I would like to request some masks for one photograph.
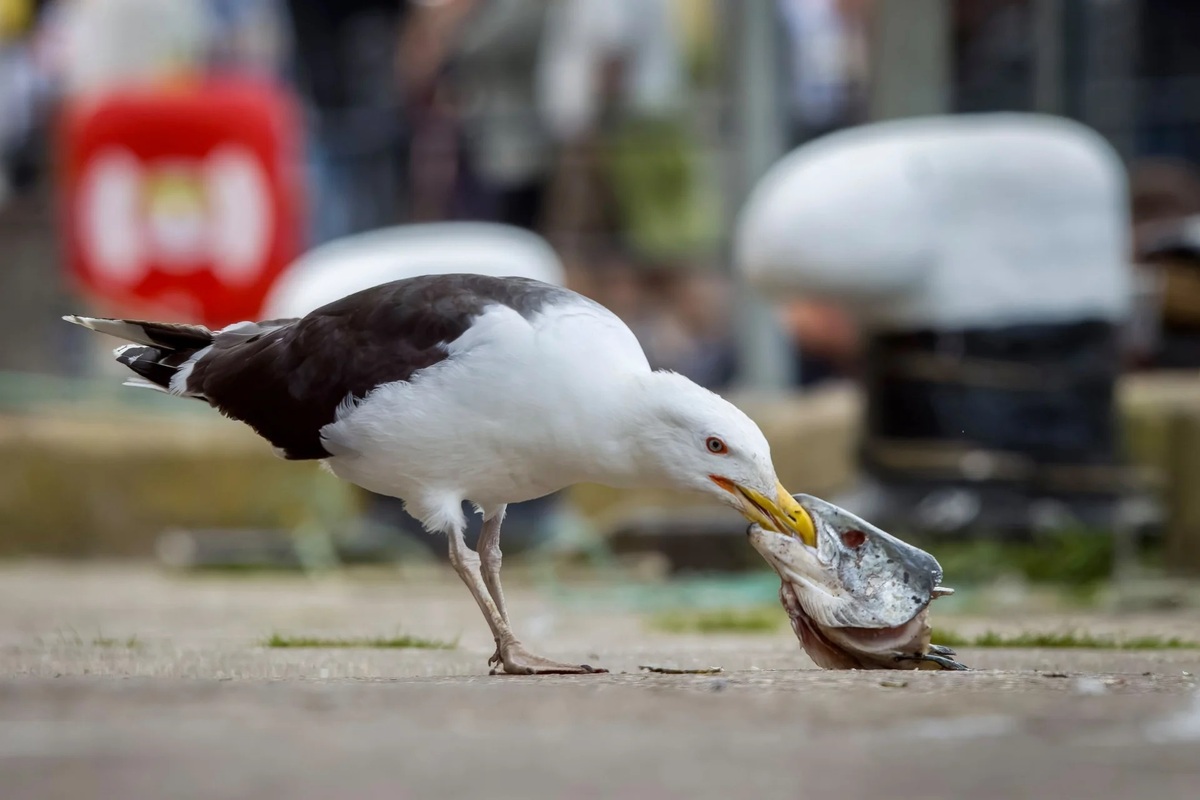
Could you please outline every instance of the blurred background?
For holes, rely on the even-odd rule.
[[[763,425],[788,488],[829,498],[938,554],[950,582],[1152,586],[1170,603],[1200,574],[1200,98],[1200,13],[1181,0],[0,0],[0,556],[157,559],[175,568],[304,568],[441,559],[444,543],[421,534],[394,502],[347,487],[308,464],[278,462],[253,434],[200,405],[124,388],[108,342],[59,321],[64,312],[229,324],[240,319],[294,315],[372,283],[432,271],[521,271],[562,282],[615,310],[636,332],[654,366],[678,371],[734,400]],[[564,564],[611,570],[627,583],[709,581],[695,603],[746,577],[756,597],[774,595],[735,518],[680,498],[583,486],[509,511],[504,550],[546,566],[539,579],[554,585]]]

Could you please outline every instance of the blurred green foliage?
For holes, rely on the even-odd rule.
[[[1200,642],[1186,640],[1175,637],[1147,636],[1124,638],[1101,636],[1075,632],[1059,633],[1033,632],[1005,635],[991,631],[975,637],[965,636],[950,630],[934,629],[931,640],[936,644],[953,647],[1006,648],[1097,649],[1114,650],[1143,650],[1200,649]]]
[[[652,629],[670,633],[685,634],[722,634],[727,633],[750,634],[771,633],[779,629],[786,620],[783,610],[778,606],[764,607],[716,609],[697,611],[674,611],[662,613],[652,617],[649,624]]]
[[[1006,575],[1018,575],[1032,582],[1087,588],[1109,579],[1113,571],[1114,547],[1112,537],[1106,533],[1090,531],[1065,531],[1061,533],[1047,534],[1027,542],[1002,541],[994,539],[949,542],[935,540],[918,542],[919,536],[909,540],[933,554],[942,566],[947,585],[966,585],[987,583]]]

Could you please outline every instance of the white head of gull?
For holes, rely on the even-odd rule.
[[[254,428],[285,459],[319,459],[339,477],[371,491],[400,498],[427,530],[448,535],[450,560],[485,615],[497,645],[489,663],[510,673],[594,672],[591,666],[559,663],[529,653],[512,632],[500,582],[499,536],[506,505],[546,495],[582,481],[619,487],[654,486],[706,495],[733,507],[756,524],[815,544],[814,522],[777,480],[767,441],[756,424],[731,403],[677,374],[652,370],[632,331],[610,311],[575,292],[529,279],[453,274],[404,279],[363,290],[295,319],[239,323],[214,332],[203,326],[71,316],[68,321],[134,342],[117,349],[117,359],[138,374],[127,384],[199,399]],[[463,501],[473,502],[485,519],[475,552],[465,544]]]

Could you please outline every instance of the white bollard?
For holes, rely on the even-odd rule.
[[[360,290],[399,279],[431,274],[472,273],[496,276],[521,276],[559,285],[565,281],[565,269],[551,246],[539,235],[513,226],[489,223],[449,222],[395,226],[344,237],[318,246],[295,261],[279,279],[265,302],[263,318],[296,317]]]
[[[1113,392],[1121,368],[1121,334],[1133,308],[1134,283],[1126,176],[1119,155],[1094,131],[1071,121],[1042,115],[1004,113],[916,118],[864,126],[823,137],[794,151],[774,166],[751,193],[735,231],[735,264],[750,284],[769,297],[823,299],[849,312],[864,333],[866,406],[861,456],[867,487],[845,502],[862,516],[896,518],[903,524],[955,530],[976,526],[1025,529],[1074,523],[1109,526],[1114,506],[1129,488],[1120,461]]]

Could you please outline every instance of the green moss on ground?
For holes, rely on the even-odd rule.
[[[94,646],[110,648],[116,648],[137,649],[141,647],[141,643],[136,635],[123,639],[119,639],[111,637],[97,636],[91,641]]]
[[[307,636],[291,636],[274,633],[263,642],[264,646],[271,648],[359,648],[382,649],[438,649],[445,650],[457,648],[457,641],[450,642],[407,635],[399,635],[388,637],[364,637],[334,638]]]

